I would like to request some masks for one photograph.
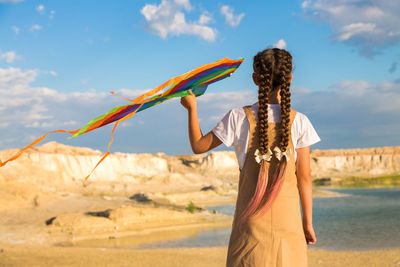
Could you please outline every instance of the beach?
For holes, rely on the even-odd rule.
[[[170,156],[163,154],[114,154],[109,162],[100,167],[87,183],[82,183],[81,177],[98,158],[99,152],[84,148],[76,148],[50,143],[29,151],[19,159],[5,168],[0,169],[0,266],[225,266],[228,241],[224,241],[219,245],[205,245],[198,247],[183,246],[179,247],[138,247],[163,242],[195,237],[199,233],[212,230],[230,229],[233,217],[206,207],[235,204],[237,194],[237,167],[232,152],[222,152],[204,155]],[[395,246],[390,249],[373,249],[361,251],[319,249],[310,245],[308,250],[309,266],[400,266],[400,249]],[[327,190],[322,186],[314,186],[313,191],[314,200],[339,199],[347,194]],[[396,185],[400,179],[394,176],[389,180]],[[323,166],[316,169],[324,177]],[[324,155],[316,161],[326,160]],[[9,154],[14,151],[6,151],[1,153]],[[127,165],[128,161],[136,164]],[[327,182],[325,178],[319,181]]]
[[[194,248],[136,249],[137,245],[180,238],[193,235],[198,231],[230,226],[233,218],[220,214],[214,214],[203,210],[193,213],[184,210],[175,210],[165,206],[139,203],[125,200],[120,198],[84,196],[75,194],[69,195],[65,194],[57,197],[56,194],[49,196],[42,196],[39,202],[16,212],[12,210],[0,212],[0,228],[3,235],[0,245],[0,266],[225,266],[227,246]],[[400,266],[400,249],[360,251],[336,251],[320,249],[315,249],[309,246],[308,252],[309,266]],[[340,197],[339,194],[317,189],[314,197]],[[97,211],[110,210],[109,215],[100,213],[96,216],[88,215],[88,210]],[[138,209],[142,215],[141,222],[134,223]],[[205,203],[215,205],[228,202],[219,200]],[[48,220],[58,213],[52,223]],[[52,198],[52,202],[47,201]]]
[[[201,267],[205,266],[214,267],[220,267],[225,266],[227,247],[197,248],[161,249],[136,250],[130,249],[93,248],[57,247],[43,247],[9,246],[5,249],[2,245],[0,256],[0,266],[141,266],[145,267],[150,266],[162,266],[166,267],[173,266],[184,266]],[[314,249],[309,249],[308,254],[309,266],[366,266],[400,266],[400,249],[388,250],[365,251],[361,252],[349,251],[334,251]]]

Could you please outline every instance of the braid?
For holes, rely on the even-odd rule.
[[[283,50],[281,50],[283,54],[281,67],[280,69],[281,75],[280,80],[281,88],[280,86],[281,106],[281,117],[282,125],[281,132],[280,149],[286,152],[289,141],[289,130],[290,112],[291,108],[290,99],[291,94],[290,91],[290,74],[292,70],[292,59],[291,55],[287,52]]]
[[[268,129],[268,104],[270,93],[277,90],[280,90],[281,102],[281,138],[279,146],[282,151],[286,151],[289,141],[289,133],[290,111],[291,107],[290,102],[290,74],[292,70],[292,57],[287,51],[276,48],[271,49],[267,49],[258,53],[254,58],[253,66],[259,88],[258,92],[259,108],[258,114],[259,122],[259,128],[258,132],[259,138],[259,149],[261,154],[267,153],[268,145],[268,137],[267,133]]]
[[[270,92],[272,91],[273,77],[274,58],[272,53],[265,55],[261,52],[254,57],[254,69],[259,85],[258,95],[259,105],[258,115],[259,121],[259,128],[258,132],[259,138],[259,149],[261,154],[267,153],[268,147],[268,101]]]
[[[260,125],[259,130],[260,152],[263,154],[267,151],[268,147],[268,102],[269,94],[272,88],[272,79],[271,70],[267,68],[265,61],[261,58],[261,68],[264,74],[259,74],[258,79],[260,82],[258,98],[259,100],[259,109],[258,113],[259,121]]]

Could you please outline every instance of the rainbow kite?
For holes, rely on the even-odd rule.
[[[110,146],[113,141],[113,134],[119,122],[123,121],[131,117],[136,113],[175,97],[183,97],[190,94],[188,90],[192,89],[193,95],[198,96],[204,94],[209,84],[219,81],[230,76],[240,65],[244,59],[236,60],[231,60],[228,58],[224,58],[216,62],[200,66],[193,70],[171,79],[159,86],[134,99],[126,99],[133,103],[127,105],[115,107],[105,114],[98,117],[92,120],[83,127],[74,131],[58,130],[49,132],[18,152],[12,157],[4,162],[0,161],[0,167],[17,158],[26,150],[43,140],[49,133],[63,132],[73,134],[68,138],[73,138],[96,129],[105,125],[116,122],[111,133],[111,140],[108,145],[108,152],[104,155],[85,179],[85,182],[96,168],[110,153]],[[162,93],[156,94],[160,91],[168,87],[171,87]],[[116,95],[113,91],[112,94]]]

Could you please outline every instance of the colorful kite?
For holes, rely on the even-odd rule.
[[[193,95],[198,96],[204,94],[209,84],[219,81],[230,76],[240,65],[244,59],[236,60],[232,60],[225,58],[210,64],[203,65],[191,71],[171,79],[159,86],[134,99],[126,99],[132,102],[131,104],[115,107],[105,114],[98,117],[92,120],[83,127],[74,131],[59,130],[53,131],[48,133],[36,140],[26,147],[22,149],[12,157],[4,162],[0,161],[0,167],[17,158],[26,150],[43,140],[50,133],[62,132],[72,134],[70,139],[116,121],[111,133],[111,140],[108,145],[108,152],[104,155],[85,179],[85,182],[96,168],[110,153],[110,146],[113,141],[113,134],[119,122],[123,121],[131,117],[136,113],[175,97],[183,97],[190,94],[187,90],[192,89]],[[168,87],[171,87],[164,92],[156,95],[155,94]],[[112,94],[116,95],[113,91]]]

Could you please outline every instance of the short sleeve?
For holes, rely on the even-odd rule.
[[[310,121],[305,115],[299,112],[297,112],[295,120],[293,123],[294,131],[294,141],[296,145],[295,148],[301,148],[313,145],[321,140]]]
[[[217,124],[212,130],[212,131],[220,140],[222,142],[228,147],[229,147],[236,144],[235,131],[235,117],[234,119],[235,114],[233,110],[230,110]]]

